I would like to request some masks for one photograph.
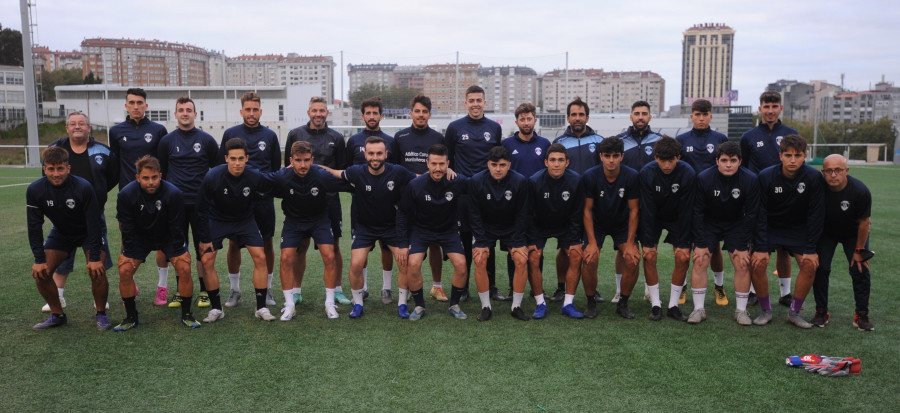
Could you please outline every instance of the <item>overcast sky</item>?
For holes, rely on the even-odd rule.
[[[93,37],[155,39],[224,51],[229,57],[244,54],[273,54],[332,55],[339,66],[341,50],[345,64],[384,63],[413,64],[454,63],[458,51],[461,63],[529,66],[540,72],[565,68],[567,51],[570,68],[599,68],[612,71],[654,70],[666,80],[665,107],[679,103],[683,31],[697,23],[722,22],[736,29],[732,87],[740,92],[739,104],[757,106],[757,98],[766,85],[779,79],[823,80],[840,85],[840,73],[845,73],[844,87],[854,90],[867,90],[884,76],[886,80],[900,84],[900,8],[890,0],[862,1],[781,1],[759,2],[721,0],[715,1],[569,1],[565,0],[500,2],[461,0],[447,2],[386,0],[376,1],[325,0],[193,1],[158,0],[141,3],[100,0],[93,2],[31,0],[36,3],[37,43],[55,50],[78,50],[83,39]],[[0,25],[22,29],[18,0],[0,0]],[[340,81],[335,81],[335,95],[341,94]]]

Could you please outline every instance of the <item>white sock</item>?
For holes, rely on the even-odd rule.
[[[58,292],[58,296],[61,298],[63,298],[64,294],[64,288],[57,288]]]
[[[704,305],[706,292],[706,288],[692,288],[692,294],[694,309],[704,309]]]
[[[363,291],[365,290],[361,290],[351,289],[352,296],[353,302],[354,304],[363,305]]]
[[[684,287],[680,285],[671,284],[670,298],[668,308],[677,307],[682,292]]]
[[[338,285],[334,290],[335,293],[339,293],[343,294],[342,286],[340,285]]]
[[[367,276],[367,272],[365,268],[363,270],[363,283],[364,281],[363,287],[363,291],[368,291]]]
[[[434,282],[433,280],[432,285],[432,287],[435,288],[442,288],[442,283],[440,282]]]
[[[230,283],[230,288],[234,291],[241,292],[241,289],[239,284],[240,278],[240,272],[236,273],[229,273],[228,275]]]
[[[405,289],[401,288],[399,290],[398,305],[403,305],[408,303],[409,289]]]
[[[485,308],[492,309],[489,296],[489,291],[484,291],[486,292],[480,292],[478,293],[482,306],[482,308]]]
[[[620,293],[621,291],[621,281],[623,274],[617,273],[616,275],[615,273],[616,285],[616,293]]]
[[[272,288],[273,274],[274,273],[268,273],[267,276],[267,288],[270,289]]]
[[[382,273],[383,290],[391,290],[392,288],[392,284],[393,272],[391,271],[387,271],[383,270]]]
[[[791,280],[791,278],[779,278],[780,294],[780,296],[784,296],[790,294]]]
[[[750,291],[750,293],[755,294],[756,294],[756,291],[754,287],[751,282]]]
[[[289,290],[294,294],[302,294],[302,292],[301,287],[296,287]]]
[[[283,290],[282,289],[285,300],[285,308],[287,309],[291,309],[295,308],[295,306],[293,298],[293,291],[291,290]]]
[[[325,290],[326,292],[325,308],[335,307],[335,289],[326,288]]]
[[[164,267],[157,267],[159,280],[158,283],[158,287],[162,287],[163,288],[167,287],[168,277],[168,266]]]
[[[650,287],[645,281],[645,296],[649,294],[649,287]]]
[[[574,298],[574,294],[565,294],[564,298],[564,302],[563,306],[570,305],[568,304],[573,304]]]
[[[513,309],[517,307],[520,307],[524,296],[524,293],[518,293],[514,292],[513,295],[512,305],[511,309]]]
[[[681,286],[682,286],[682,288],[686,287],[687,283],[689,277],[685,277],[685,279]]]
[[[537,305],[540,305],[545,304],[545,298],[544,294],[540,294],[534,297]]]
[[[649,291],[651,300],[651,305],[661,307],[661,302],[659,292],[659,284],[654,285],[647,287]]]
[[[713,271],[714,278],[714,282],[716,286],[723,286],[724,282],[724,271],[717,272]]]
[[[748,300],[749,292],[735,292],[736,300],[736,311],[746,311],[747,304]]]

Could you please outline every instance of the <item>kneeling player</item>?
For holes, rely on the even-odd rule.
[[[134,274],[150,252],[156,250],[163,252],[168,260],[172,263],[178,276],[178,293],[187,303],[191,302],[193,287],[190,271],[191,260],[182,231],[184,224],[182,192],[173,185],[161,179],[159,160],[147,154],[135,162],[136,180],[126,185],[118,195],[117,202],[117,217],[121,227],[123,248],[118,260],[119,286],[127,317],[113,329],[117,331],[125,331],[138,326],[138,313],[135,300],[136,292]],[[190,313],[190,305],[181,305],[181,321],[186,327],[196,328],[201,326]]]
[[[735,320],[741,325],[751,325],[751,319],[746,309],[750,286],[750,243],[765,225],[765,216],[760,214],[760,189],[757,176],[741,165],[741,148],[736,142],[725,142],[717,148],[716,167],[707,169],[697,175],[696,195],[693,215],[694,239],[693,266],[691,280],[694,309],[687,321],[691,323],[700,323],[706,319],[704,304],[708,279],[707,269],[710,264],[711,251],[720,241],[724,241],[723,248],[728,251],[734,267],[734,284],[736,300]],[[669,316],[684,321],[680,311],[674,311],[670,301]],[[673,297],[676,288],[673,281]]]

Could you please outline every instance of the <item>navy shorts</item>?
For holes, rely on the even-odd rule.
[[[598,244],[598,249],[602,249],[606,236],[612,237],[614,243],[613,248],[618,251],[618,246],[626,242],[628,238],[628,228],[627,225],[621,227],[613,229],[606,229],[594,228],[594,234]],[[586,247],[588,244],[586,237],[582,245]]]
[[[431,244],[436,244],[440,245],[445,256],[450,253],[464,254],[462,243],[459,235],[456,231],[440,232],[435,232],[418,228],[414,228],[410,233],[409,254],[425,253]]]
[[[187,252],[187,245],[183,244],[179,249],[169,244],[146,245],[139,242],[133,249],[122,248],[121,254],[128,258],[141,261],[145,261],[150,252],[157,250],[162,251],[169,260],[175,257],[181,256]]]
[[[713,223],[706,223],[703,229],[702,234],[710,250],[714,249],[718,244],[719,241],[723,241],[723,249],[732,253],[736,251],[749,251],[748,237],[740,223],[729,224],[725,225]]]
[[[199,261],[201,256],[199,245],[200,240],[199,233],[199,229],[200,217],[194,204],[184,204],[184,215],[185,219],[184,223],[183,234],[185,241],[189,240],[188,235],[189,228],[192,235],[196,260]]]
[[[803,254],[806,249],[806,241],[802,238],[804,237],[791,234],[786,234],[785,231],[779,231],[775,230],[771,227],[767,228],[768,242],[768,250],[754,249],[755,252],[773,252],[779,248],[787,250],[791,255],[798,254]]]
[[[62,261],[54,272],[65,275],[70,274],[74,269],[75,252],[78,246],[83,248],[84,239],[82,236],[74,237],[69,237],[60,233],[53,227],[52,227],[45,243],[44,249],[50,249],[64,251],[68,252],[68,257]],[[106,254],[104,266],[107,270],[113,267],[108,244],[106,220],[104,215],[101,215],[101,235],[102,249]]]
[[[305,238],[312,238],[316,244],[333,245],[334,243],[330,221],[326,218],[310,223],[300,223],[285,221],[283,225],[280,249],[291,248],[299,248]]]
[[[262,237],[265,238],[274,238],[276,219],[275,207],[273,198],[268,196],[259,200],[254,203],[254,217]]]
[[[473,248],[483,248],[485,247],[493,249],[498,240],[500,243],[501,251],[507,251],[512,248],[524,247],[527,243],[524,236],[519,236],[517,237],[511,232],[500,234],[486,230],[484,231],[486,238],[481,240],[473,240]]]
[[[657,222],[655,227],[652,231],[652,239],[656,242],[650,247],[658,247],[660,237],[664,228],[667,232],[667,234],[663,241],[664,242],[674,246],[676,248],[682,248],[687,249],[691,248],[692,242],[690,234],[679,234],[679,222]]]
[[[386,244],[393,247],[402,248],[406,247],[406,246],[401,238],[397,236],[396,230],[392,229],[388,231],[379,231],[381,232],[371,231],[364,226],[359,224],[357,224],[353,231],[352,242],[351,249],[368,248],[373,249],[377,241],[382,241],[382,245]]]
[[[240,246],[257,247],[263,247],[262,237],[254,219],[250,218],[242,222],[223,222],[210,219],[209,225],[210,231],[210,237],[215,250],[222,249],[222,241],[226,238],[238,242]]]
[[[581,240],[574,240],[567,229],[556,231],[544,231],[536,229],[528,234],[527,244],[536,246],[537,249],[542,250],[545,248],[547,241],[551,238],[557,238],[557,249],[567,249],[573,245],[581,244]]]

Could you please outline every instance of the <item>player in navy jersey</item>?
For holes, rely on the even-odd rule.
[[[342,134],[328,127],[327,120],[329,113],[325,97],[314,96],[310,100],[307,114],[310,119],[308,123],[292,130],[288,134],[285,146],[285,167],[290,165],[290,149],[295,141],[305,141],[311,144],[313,157],[316,165],[322,165],[334,169],[343,169],[347,167],[350,161],[346,159],[345,141]],[[331,221],[334,238],[335,257],[338,273],[338,278],[335,290],[335,298],[339,304],[350,304],[350,300],[343,293],[340,279],[343,269],[343,263],[339,240],[342,236],[342,211],[339,194],[331,193],[327,195],[329,202],[329,217]],[[296,263],[295,275],[297,276],[293,287],[299,287],[306,267],[306,254],[309,244],[308,238],[300,248],[300,254]]]
[[[366,165],[367,161],[365,153],[365,147],[368,137],[375,136],[382,138],[386,144],[387,158],[386,162],[392,158],[391,150],[393,139],[381,130],[380,123],[383,117],[383,104],[378,96],[362,100],[360,107],[362,118],[365,124],[365,129],[361,132],[351,136],[347,142],[347,154],[346,159],[350,160],[351,165]],[[381,245],[382,281],[382,303],[389,304],[392,300],[393,256],[391,251],[382,240]],[[355,204],[351,204],[351,231],[355,231],[355,222],[358,215]],[[364,285],[363,289],[364,295],[368,298],[367,271],[367,266],[365,262],[362,271]]]
[[[573,302],[579,279],[582,259],[582,232],[584,196],[579,174],[568,169],[569,161],[565,147],[560,144],[550,144],[544,164],[547,167],[531,176],[532,224],[528,230],[529,274],[537,305],[533,318],[538,319],[545,317],[546,307],[543,301],[542,288],[537,288],[542,280],[541,260],[548,238],[557,238],[557,270],[563,278],[558,280],[558,288],[563,288],[563,301],[562,314],[574,318],[583,318],[583,314],[576,310]],[[565,261],[565,265],[559,265],[560,261]],[[560,271],[561,266],[565,271]]]
[[[329,202],[326,194],[348,189],[345,184],[314,163],[311,143],[304,141],[296,141],[290,149],[291,159],[290,167],[265,175],[272,184],[272,195],[282,199],[281,207],[285,217],[281,237],[280,274],[285,303],[280,320],[289,322],[296,314],[296,305],[302,302],[302,273],[296,275],[297,268],[296,263],[299,259],[299,248],[311,238],[316,243],[323,262],[323,278],[326,291],[325,311],[328,318],[339,318],[335,306],[335,287],[339,276],[335,259],[335,241],[329,216]]]
[[[695,171],[685,162],[680,161],[681,145],[677,140],[664,135],[654,146],[654,160],[643,167],[639,173],[640,189],[639,239],[641,244],[645,279],[650,294],[651,308],[650,320],[659,321],[662,317],[661,303],[659,291],[659,275],[657,267],[658,245],[663,229],[667,230],[667,237],[663,240],[674,247],[674,266],[672,274],[672,285],[683,286],[687,271],[690,265],[691,229],[695,180]],[[676,308],[680,293],[670,292],[669,308],[675,302]]]
[[[452,122],[448,126],[445,137],[445,143],[449,151],[450,166],[454,172],[469,177],[486,169],[488,154],[493,147],[500,146],[502,135],[502,129],[498,123],[484,116],[485,96],[484,91],[480,86],[474,85],[467,88],[465,95],[465,105],[468,112],[467,116]],[[472,267],[472,242],[473,230],[470,224],[469,202],[464,199],[459,210],[460,236],[465,249],[467,269]],[[511,297],[503,297],[497,289],[495,282],[495,255],[492,248],[488,259],[487,266],[491,297],[499,301],[511,300]]]
[[[201,261],[200,246],[200,227],[202,223],[196,206],[201,183],[209,169],[221,163],[217,155],[219,146],[211,135],[195,127],[197,112],[193,100],[188,97],[180,97],[176,100],[175,115],[178,123],[176,129],[164,136],[159,145],[158,152],[163,178],[177,187],[182,193],[184,201],[184,237],[187,242],[189,227],[192,235],[200,290],[197,307],[210,307],[210,300],[204,280],[205,272]],[[182,304],[182,298],[176,294],[169,304],[169,308],[179,308]]]
[[[675,320],[699,323],[706,319],[704,303],[708,280],[707,269],[710,264],[712,251],[720,242],[729,253],[734,269],[734,284],[736,300],[735,319],[739,325],[750,325],[752,321],[747,311],[750,283],[750,244],[765,226],[765,214],[761,214],[760,189],[757,176],[742,166],[740,146],[734,142],[725,142],[716,148],[716,167],[708,168],[697,175],[697,183],[694,191],[693,226],[694,251],[692,258],[694,264],[691,281],[694,309],[691,314],[692,319],[685,317],[677,306],[676,296],[683,287],[674,281],[667,315]]]
[[[135,162],[145,155],[158,156],[158,143],[168,132],[164,126],[148,119],[145,115],[148,107],[146,91],[140,88],[131,88],[126,91],[126,98],[125,107],[127,114],[126,120],[110,128],[109,133],[110,150],[118,157],[120,163],[119,182],[119,190],[132,181],[137,173],[135,169]],[[168,278],[168,262],[165,255],[162,251],[157,251],[156,260],[159,279],[154,304],[160,306],[167,304],[168,290],[167,286]]]
[[[281,150],[276,133],[259,123],[263,113],[259,95],[254,92],[246,92],[241,98],[241,106],[240,115],[243,119],[243,123],[226,130],[223,135],[218,157],[224,159],[224,143],[233,137],[242,139],[247,143],[248,165],[263,173],[274,172],[281,168]],[[274,201],[271,196],[262,196],[254,205],[254,217],[261,232],[266,261],[267,277],[267,290],[266,301],[267,305],[275,305],[271,290],[274,267],[274,253],[273,240],[275,229],[275,214]],[[241,246],[230,239],[227,252],[227,264],[231,291],[225,303],[225,307],[233,307],[237,305],[242,295],[240,284]]]
[[[191,259],[183,231],[184,211],[182,194],[175,186],[161,179],[160,165],[157,159],[147,154],[135,163],[136,180],[125,186],[119,193],[117,199],[117,216],[122,233],[122,250],[118,259],[119,288],[126,312],[126,318],[115,327],[115,331],[125,331],[138,326],[139,320],[135,299],[137,294],[133,275],[152,250],[161,251],[172,264],[178,276],[179,283],[178,288],[180,296],[190,302],[194,285],[191,278]],[[183,325],[192,328],[200,327],[200,323],[195,320],[188,305],[182,305],[181,310],[181,321]]]
[[[371,136],[366,140],[365,147],[366,165],[354,165],[343,171],[330,170],[331,174],[344,180],[353,186],[352,210],[356,211],[349,277],[354,304],[349,318],[357,318],[363,315],[364,283],[363,269],[368,258],[368,254],[378,241],[387,246],[395,259],[399,257],[399,249],[409,247],[404,237],[398,237],[396,226],[396,207],[407,184],[414,178],[415,174],[402,167],[387,163],[387,144],[381,137]],[[398,259],[399,306],[406,306],[409,294],[413,296],[417,309],[424,309],[424,296],[421,281],[415,286],[409,286],[407,280],[406,263]],[[386,289],[390,289],[391,280],[389,276],[385,284]]]
[[[703,99],[697,99],[691,105],[691,119],[693,126],[692,130],[680,135],[676,138],[682,146],[681,155],[681,160],[688,163],[697,175],[709,167],[716,167],[716,148],[729,140],[725,135],[711,129],[709,125],[712,118],[710,101]],[[714,276],[714,289],[717,305],[723,306],[728,305],[729,302],[724,290],[724,265],[721,247],[718,242],[711,251],[710,265]]]
[[[431,244],[439,244],[444,253],[453,266],[452,287],[449,302],[449,311],[456,319],[466,319],[467,315],[461,310],[459,303],[466,289],[467,270],[463,247],[457,228],[458,207],[466,190],[468,179],[460,175],[453,180],[448,180],[447,176],[449,161],[448,150],[443,144],[435,144],[428,149],[427,156],[428,173],[417,177],[410,182],[401,198],[397,213],[397,235],[408,240],[408,249],[404,248],[399,251],[400,256],[407,256],[408,277],[410,285],[419,285],[422,281],[421,267],[427,250]],[[399,317],[417,319],[424,315],[424,308],[414,310],[413,314],[404,314],[400,307]]]
[[[431,115],[431,101],[429,97],[420,94],[415,96],[411,103],[410,115],[412,119],[412,126],[402,130],[395,134],[391,150],[392,163],[403,166],[415,174],[420,175],[428,173],[427,161],[428,149],[435,144],[443,144],[444,139],[442,135],[428,125]],[[432,283],[430,294],[433,298],[439,301],[449,301],[442,287],[442,254],[439,245],[435,244],[429,247],[429,263],[432,273]]]
[[[71,170],[67,151],[59,147],[49,147],[42,155],[42,170],[45,176],[32,183],[26,190],[28,236],[34,259],[31,273],[39,291],[50,307],[51,314],[48,319],[35,325],[33,329],[45,329],[62,325],[67,322],[54,281],[53,275],[59,265],[80,246],[86,251],[87,271],[91,279],[91,286],[96,312],[94,318],[98,331],[111,328],[106,312],[108,284],[104,262],[107,257],[102,247],[101,228],[101,209],[94,190],[86,180],[70,174]],[[42,227],[46,216],[53,225],[45,241]]]
[[[582,178],[583,188],[585,193],[584,218],[585,237],[584,242],[582,277],[587,298],[587,306],[584,316],[593,319],[597,314],[595,297],[600,250],[607,235],[612,237],[617,260],[623,262],[622,288],[616,311],[623,318],[635,318],[628,306],[628,300],[638,276],[638,264],[640,260],[636,235],[638,224],[640,187],[637,171],[621,164],[623,158],[624,144],[617,136],[604,139],[597,147],[602,164],[586,171]]]
[[[811,325],[799,315],[803,302],[812,285],[818,263],[816,248],[824,223],[823,194],[824,180],[820,172],[805,164],[807,142],[800,135],[792,134],[784,137],[780,144],[780,154],[781,164],[770,166],[759,173],[762,205],[767,217],[766,237],[754,249],[751,271],[761,308],[760,323],[764,324],[773,317],[769,302],[767,269],[769,254],[776,248],[781,248],[795,258],[799,267],[794,295],[791,300],[788,321],[798,327],[810,329]],[[790,289],[790,279],[784,279],[779,270],[779,281]]]
[[[852,324],[861,331],[870,331],[875,329],[869,318],[869,303],[870,284],[868,240],[871,223],[871,193],[861,181],[849,175],[846,158],[838,154],[832,154],[824,159],[822,170],[827,187],[824,193],[825,225],[817,246],[819,262],[813,286],[813,291],[816,304],[816,314],[812,321],[813,326],[823,327],[828,323],[830,316],[828,309],[828,291],[832,260],[837,245],[841,244],[845,256],[849,264],[849,273],[852,281],[855,304],[855,314]]]
[[[200,249],[212,308],[204,321],[213,322],[224,317],[219,294],[219,279],[215,266],[217,251],[222,248],[222,241],[226,238],[233,240],[246,247],[253,261],[253,284],[255,289],[256,307],[255,317],[268,322],[275,319],[266,306],[267,285],[265,256],[262,237],[253,215],[254,205],[258,200],[258,193],[266,193],[270,191],[271,183],[253,167],[247,167],[247,142],[237,137],[225,142],[225,164],[211,169],[204,178],[199,191],[197,207],[201,219],[200,230]]]

